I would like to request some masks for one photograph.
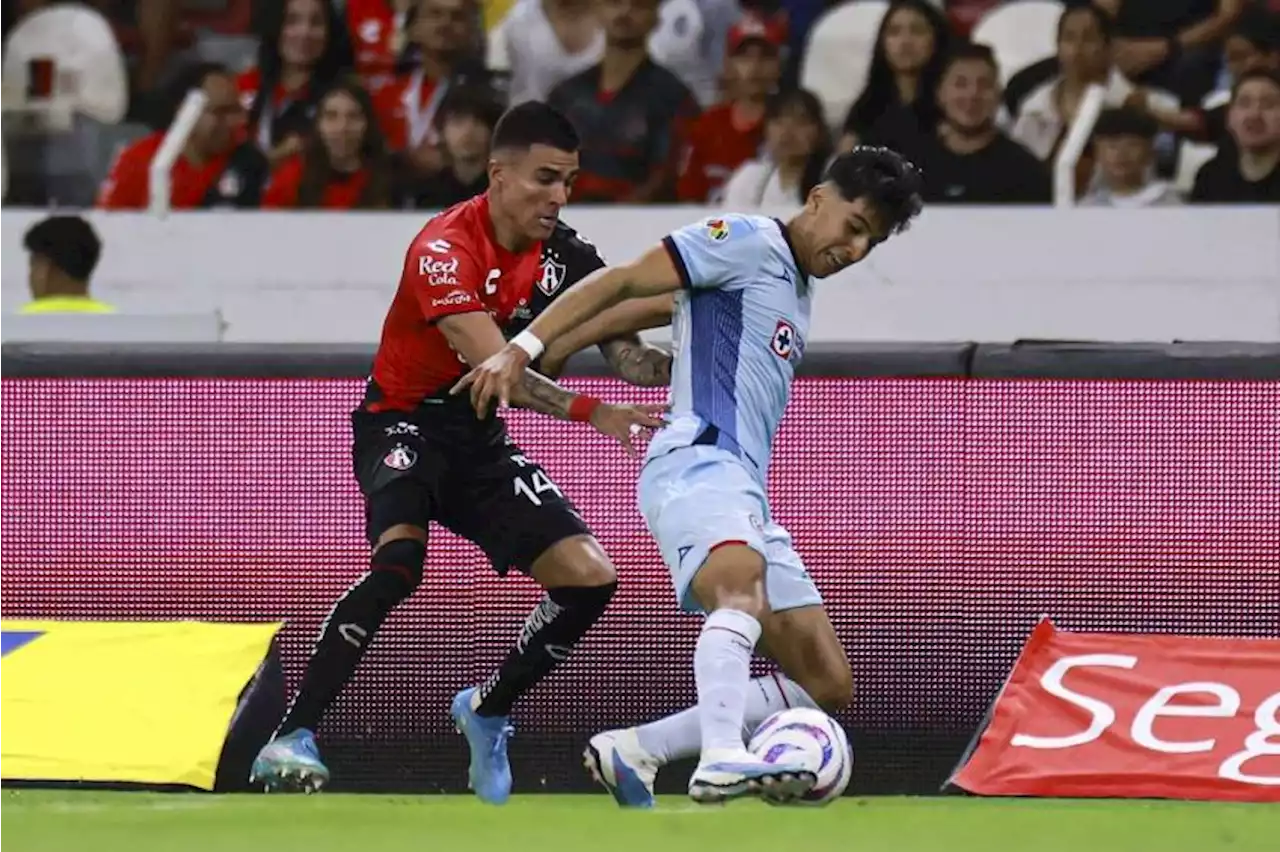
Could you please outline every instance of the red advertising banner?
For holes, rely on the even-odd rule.
[[[1165,635],[1061,632],[1045,619],[1034,629],[1002,690],[975,745],[950,781],[970,793],[989,795],[1194,799],[1280,803],[1280,639],[1217,638]]]

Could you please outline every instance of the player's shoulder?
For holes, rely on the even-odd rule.
[[[599,259],[600,255],[596,246],[588,239],[575,229],[562,221],[558,220],[552,235],[544,243],[549,250],[569,257]]]
[[[718,213],[687,226],[683,229],[687,236],[696,236],[713,245],[718,245],[728,249],[744,249],[760,247],[771,241],[778,232],[777,221],[765,216],[740,213]]]
[[[457,251],[475,255],[481,251],[488,240],[483,224],[478,221],[476,199],[470,199],[454,205],[437,214],[425,222],[410,247],[415,250],[429,250],[438,254]]]

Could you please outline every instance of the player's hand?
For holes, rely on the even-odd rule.
[[[660,428],[665,425],[662,415],[666,412],[668,407],[664,404],[624,405],[600,403],[591,414],[590,423],[596,430],[619,441],[632,458],[638,457],[639,453],[632,441],[643,432]]]
[[[470,386],[470,398],[478,417],[484,417],[488,413],[495,397],[503,407],[508,405],[511,392],[519,383],[530,360],[527,353],[519,347],[508,344],[460,379],[450,391],[454,396]]]

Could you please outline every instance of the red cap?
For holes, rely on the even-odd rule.
[[[730,54],[736,53],[747,44],[754,41],[763,43],[775,50],[780,50],[787,41],[787,23],[784,15],[777,15],[767,18],[747,14],[729,30],[727,42],[727,47]]]

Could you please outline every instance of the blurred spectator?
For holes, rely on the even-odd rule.
[[[963,44],[954,50],[945,63],[938,94],[942,120],[935,136],[906,151],[923,172],[926,200],[935,203],[999,204],[1006,203],[1047,203],[1052,199],[1048,169],[1034,155],[999,131],[995,121],[1000,102],[999,73],[992,50],[984,45]]]
[[[729,100],[708,110],[693,121],[690,128],[677,187],[677,200],[696,203],[719,201],[720,189],[736,168],[757,154],[763,140],[763,123],[767,98],[777,89],[781,72],[780,53],[785,40],[785,32],[753,16],[746,16],[729,33],[724,75]]]
[[[832,153],[821,103],[814,94],[805,90],[791,90],[770,97],[766,115],[764,156],[741,165],[729,180],[725,189],[724,206],[733,210],[761,207],[793,207],[804,202],[813,186],[817,184]]]
[[[1132,207],[1164,206],[1182,204],[1182,199],[1169,183],[1156,178],[1154,141],[1159,128],[1154,119],[1144,113],[1130,109],[1109,109],[1102,112],[1094,128],[1093,139],[1098,165],[1097,185],[1081,202],[1081,206]]]
[[[207,99],[203,113],[195,125],[172,169],[171,180],[171,208],[178,209],[225,206],[257,207],[268,166],[265,156],[247,139],[244,111],[238,96],[235,80],[227,69],[215,63],[200,63],[183,70],[178,76],[170,96],[170,115],[176,115],[178,108],[189,89],[202,88]],[[99,191],[98,206],[113,209],[145,209],[149,204],[150,165],[166,133],[161,131],[144,137],[121,151]]]
[[[1094,0],[1095,4],[1110,13],[1115,22],[1114,58],[1124,76],[1143,84],[1155,86],[1174,92],[1187,104],[1196,105],[1211,91],[1219,65],[1221,42],[1245,5],[1246,0]]]
[[[521,0],[501,23],[510,69],[510,104],[514,105],[529,100],[545,100],[556,85],[598,63],[604,51],[604,37],[595,12],[598,0]]]
[[[410,10],[408,32],[419,66],[379,91],[375,97],[375,107],[391,150],[404,152],[405,161],[414,175],[422,176],[434,174],[444,167],[444,156],[441,150],[436,115],[448,92],[461,85],[488,85],[488,76],[473,49],[478,18],[475,0],[417,0]]]
[[[1194,203],[1280,203],[1280,71],[1257,69],[1243,73],[1236,83],[1226,121],[1235,145],[1223,147],[1215,158],[1204,165],[1197,174],[1191,198]]]
[[[300,153],[292,156],[276,169],[263,195],[263,208],[346,209],[381,209],[391,207],[392,179],[390,158],[368,94],[357,77],[338,81],[319,100],[313,129],[307,136]]]
[[[481,88],[459,88],[451,91],[442,105],[437,118],[445,164],[440,171],[426,180],[409,200],[414,207],[426,209],[443,209],[484,192],[488,187],[487,168],[493,129],[503,110],[489,90]]]
[[[276,0],[259,8],[264,17],[261,23],[257,66],[241,74],[237,82],[248,117],[250,132],[273,166],[298,153],[313,122],[316,100],[352,62],[351,47],[345,28],[329,0]]]
[[[893,0],[882,21],[878,34],[865,88],[853,105],[846,119],[840,149],[847,150],[857,143],[909,148],[916,140],[933,135],[938,123],[937,86],[950,41],[946,19],[928,0]]]
[[[1136,89],[1113,65],[1111,59],[1112,31],[1108,15],[1096,6],[1088,5],[1064,10],[1058,21],[1057,40],[1057,64],[1059,75],[1036,88],[1020,105],[1010,136],[1042,160],[1052,160],[1076,116],[1089,85],[1104,86],[1106,106],[1117,108],[1134,98]],[[1168,109],[1177,109],[1177,99],[1165,93],[1144,92],[1139,97]]]
[[[651,60],[646,42],[658,20],[658,0],[599,0],[599,13],[607,44],[600,64],[563,82],[552,91],[548,101],[572,120],[582,139],[581,170],[574,188],[575,201],[645,203],[667,200],[673,195],[673,178],[678,150],[677,140],[686,135],[689,124],[699,111],[691,93],[674,74]]]
[[[398,58],[406,46],[408,13],[415,0],[345,0],[345,22],[354,50],[355,69],[364,78],[367,89],[375,94],[384,86],[394,81]]]
[[[36,223],[25,234],[24,245],[29,253],[29,284],[33,300],[20,309],[22,313],[114,313],[113,307],[89,296],[89,281],[101,255],[101,243],[90,223],[78,216],[53,216]]]
[[[720,81],[724,63],[728,32],[742,16],[744,7],[736,0],[661,0],[659,23],[649,40],[650,53],[653,60],[676,75],[693,94],[701,107],[710,106],[720,99]],[[776,10],[777,3],[762,3],[756,0],[757,11],[751,13],[765,19]],[[780,16],[775,23],[785,34],[786,26],[785,17]],[[768,12],[759,9],[769,6],[775,7]]]

